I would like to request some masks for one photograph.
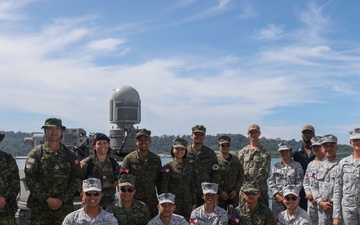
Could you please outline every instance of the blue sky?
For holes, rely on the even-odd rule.
[[[89,132],[108,132],[114,125],[109,123],[109,101],[113,90],[128,85],[138,90],[142,104],[142,114],[141,123],[134,126],[148,128],[156,135],[190,134],[192,125],[205,124],[209,134],[230,133],[246,133],[248,124],[256,123],[261,126],[263,137],[300,140],[302,125],[313,124],[318,135],[331,134],[337,135],[341,144],[348,144],[350,130],[360,126],[359,92],[360,76],[360,63],[359,0],[338,1],[243,0],[160,0],[142,1],[108,0],[104,1],[84,0],[75,1],[65,0],[0,0],[0,52],[1,130],[31,132],[39,130],[47,117],[59,117],[67,127],[82,127]]]

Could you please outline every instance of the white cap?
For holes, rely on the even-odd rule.
[[[201,183],[201,184],[203,192],[203,194],[217,194],[218,190],[218,184],[214,183],[205,182]]]

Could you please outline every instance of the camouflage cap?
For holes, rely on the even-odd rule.
[[[218,144],[221,144],[219,145],[224,144],[226,143],[229,144],[231,143],[231,138],[227,136],[223,135],[225,136],[220,136],[218,139]]]
[[[251,191],[259,191],[258,185],[254,184],[256,183],[251,182],[247,182],[242,186],[241,190],[244,192]]]
[[[218,184],[214,183],[204,182],[201,183],[202,189],[203,194],[217,194],[218,190]]]
[[[192,133],[200,133],[198,132],[202,133],[206,133],[206,128],[202,125],[196,125],[192,127]]]
[[[315,135],[315,130],[313,126],[311,125],[304,125],[302,129],[302,133],[303,132],[307,130],[312,131]]]
[[[312,143],[310,147],[317,146],[321,146],[321,142],[322,138],[321,136],[315,136],[311,138],[311,143]]]
[[[42,129],[49,127],[59,127],[63,130],[67,129],[66,128],[66,127],[62,125],[62,123],[61,119],[55,118],[49,118],[47,119],[46,119],[45,123],[42,127]]]
[[[83,192],[94,191],[100,191],[101,193],[102,189],[101,180],[96,178],[89,178],[85,180],[83,180],[83,186],[82,184],[83,190]]]
[[[279,146],[279,147],[277,151],[288,150],[292,149],[291,148],[288,142],[287,141],[283,141],[277,145]]]
[[[93,136],[93,141],[104,140],[108,141],[109,143],[110,141],[110,140],[107,135],[106,135],[102,133],[95,133]]]
[[[189,143],[185,140],[181,138],[177,138],[173,140],[173,144],[172,142],[174,148],[178,147],[182,148],[186,148],[188,144]]]
[[[5,135],[5,133],[4,132],[0,132],[0,142],[4,139]]]
[[[329,135],[324,135],[321,140],[321,145],[325,144],[326,143],[337,143],[338,140],[337,137],[331,134],[327,134]]]
[[[298,197],[299,196],[299,192],[298,188],[292,185],[289,185],[283,188],[283,196],[288,196],[286,195],[292,194]]]
[[[175,203],[175,195],[171,193],[162,193],[162,194],[158,196],[158,198],[159,204],[168,203],[176,204]]]
[[[135,183],[136,177],[134,175],[130,174],[121,174],[121,175],[118,181],[118,185],[119,187],[128,186],[135,187]]]
[[[248,132],[252,131],[253,130],[257,130],[255,131],[261,132],[260,129],[259,125],[255,124],[252,124],[248,126]]]
[[[140,137],[141,136],[145,136],[150,137],[151,133],[151,131],[144,128],[143,129],[139,129],[136,133],[136,138]]]
[[[350,140],[356,139],[360,139],[360,128],[356,128],[348,133],[350,133]]]

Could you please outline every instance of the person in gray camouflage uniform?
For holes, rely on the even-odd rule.
[[[332,213],[333,215],[333,198],[335,181],[335,177],[337,177],[339,159],[335,156],[338,149],[337,141],[337,137],[333,135],[329,134],[322,137],[321,142],[322,150],[325,154],[325,160],[321,162],[316,178],[314,185],[310,190],[312,191],[313,197],[318,204],[319,208],[319,224],[322,225],[332,224],[333,222]]]
[[[176,196],[171,193],[164,193],[158,196],[159,203],[158,208],[161,213],[149,221],[148,225],[165,225],[163,224],[170,225],[187,225],[189,224],[183,216],[174,213],[176,207],[175,202],[175,197]]]
[[[292,150],[290,146],[287,141],[282,141],[279,145],[278,151],[283,161],[275,163],[272,169],[272,173],[269,179],[269,187],[274,196],[274,200],[272,202],[272,210],[275,218],[277,218],[280,212],[284,211],[286,209],[284,203],[283,204],[284,199],[283,190],[286,186],[291,185],[295,186],[299,191],[301,188],[303,183],[304,173],[300,163],[296,162],[292,160]]]
[[[31,224],[36,225],[61,224],[65,216],[69,213],[73,211],[73,197],[80,181],[80,164],[73,151],[69,150],[66,146],[61,143],[62,133],[66,128],[60,119],[54,118],[48,118],[43,126],[46,138],[46,143],[31,150],[27,157],[25,165],[25,174],[27,184],[30,191],[30,195],[27,202],[27,206],[31,209]],[[41,158],[37,153],[38,149],[42,150]]]
[[[138,200],[134,199],[134,196],[136,192],[135,185],[135,176],[128,174],[121,174],[119,181],[118,187],[118,191],[120,198],[118,201],[106,207],[106,210],[110,212],[115,216],[118,221],[118,225],[144,225],[148,223],[151,219],[149,210],[145,203]]]
[[[190,221],[190,223],[195,223],[201,225],[228,225],[228,215],[226,211],[222,208],[216,205],[216,202],[218,198],[218,184],[214,183],[204,182],[201,184],[203,193],[202,197],[205,203],[199,207],[192,211]]]
[[[333,205],[334,203],[333,222],[334,225],[351,225],[360,224],[360,198],[359,200],[360,192],[360,128],[356,128],[350,132],[350,145],[353,149],[353,153],[340,161],[338,167],[338,175],[335,180],[334,194]]]
[[[274,217],[272,212],[269,207],[264,205],[258,201],[260,197],[260,193],[258,188],[256,184],[250,183],[245,183],[242,187],[242,192],[241,194],[245,202],[236,208],[230,218],[229,223],[231,225],[239,224],[242,225],[276,225],[276,220]]]
[[[244,178],[243,183],[251,182],[257,184],[261,193],[260,202],[267,206],[269,205],[269,201],[267,180],[270,174],[270,165],[271,159],[269,151],[260,143],[259,137],[261,134],[260,127],[255,124],[251,124],[248,128],[248,136],[250,140],[250,144],[246,146],[238,152],[240,163],[244,172]],[[240,197],[240,205],[245,201]]]
[[[325,160],[325,155],[323,151],[322,153],[321,142],[320,144],[322,136],[314,136],[311,140],[312,144],[311,147],[312,151],[315,155],[315,159],[309,163],[304,178],[303,186],[306,194],[305,198],[308,200],[307,208],[307,212],[309,213],[313,225],[318,225],[318,206],[315,200],[311,191],[311,188],[314,186],[315,180],[317,176],[319,168],[321,165],[321,161]]]
[[[151,142],[151,131],[144,129],[139,129],[136,133],[136,144],[139,148],[137,150],[130,153],[124,158],[120,172],[123,173],[128,173],[133,175],[136,177],[136,181],[135,185],[137,189],[134,198],[143,202],[147,205],[150,211],[152,218],[158,214],[157,206],[158,202],[155,187],[160,194],[161,179],[161,175],[160,173],[162,166],[160,157],[156,154],[150,151],[149,149]]]
[[[187,150],[186,151],[187,141],[181,138],[177,138],[173,140],[173,145],[171,151],[172,161],[164,165],[164,166],[161,170],[161,193],[173,193],[176,197],[176,206],[175,213],[184,216],[185,220],[189,220],[191,212],[196,206],[196,197],[194,177],[194,173],[192,167],[189,163],[186,158]]]
[[[285,187],[283,192],[284,194],[284,205],[285,205],[287,209],[279,214],[278,221],[277,225],[312,225],[312,223],[309,214],[303,209],[299,206],[300,197],[299,196],[299,190],[294,186],[290,185],[286,187]],[[321,224],[324,225],[328,225],[326,224]]]
[[[110,155],[111,151],[110,146],[110,140],[105,134],[101,133],[96,133],[93,137],[93,143],[92,143],[94,154],[93,156],[90,156],[81,161],[80,164],[82,169],[83,179],[92,178],[97,178],[101,180],[102,184],[102,188],[103,196],[99,205],[104,208],[115,201],[116,188],[118,181],[120,172],[120,168],[118,164],[114,158]],[[90,169],[88,168],[91,164]],[[115,166],[115,168],[112,167]]]
[[[16,225],[15,218],[15,214],[17,210],[17,205],[16,198],[20,189],[20,185],[19,170],[15,160],[12,155],[1,150],[0,151],[0,224],[5,225]],[[0,132],[0,141],[2,141],[5,136],[4,132]]]
[[[187,159],[192,166],[195,176],[196,201],[197,206],[203,205],[204,201],[202,197],[202,191],[201,182],[210,182],[220,184],[221,175],[219,169],[218,161],[217,156],[214,150],[204,145],[206,129],[203,125],[196,125],[192,127],[192,134],[191,136],[193,140],[192,144],[187,147]],[[220,192],[222,191],[220,186]]]
[[[220,136],[218,139],[218,146],[220,151],[220,155],[218,157],[219,165],[219,169],[221,173],[221,181],[219,185],[221,190],[218,201],[218,206],[222,207],[223,209],[227,210],[229,204],[229,209],[236,208],[239,204],[239,195],[243,177],[244,175],[239,159],[231,154],[230,153],[231,138],[227,136]]]

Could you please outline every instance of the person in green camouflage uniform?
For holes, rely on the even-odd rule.
[[[191,136],[193,140],[192,144],[187,147],[187,159],[192,166],[195,174],[196,203],[198,207],[204,204],[204,200],[202,198],[202,191],[201,182],[209,182],[218,184],[220,183],[221,175],[219,169],[218,161],[217,156],[214,150],[204,145],[206,129],[203,125],[195,125],[192,129],[192,134]],[[220,193],[222,191],[220,187],[219,189]]]
[[[12,155],[1,150],[0,151],[0,225],[16,225],[15,218],[15,214],[17,210],[17,205],[16,198],[20,189],[20,185],[19,170],[15,160]],[[2,141],[5,136],[1,131],[0,136],[0,141]]]
[[[104,208],[115,201],[116,188],[118,181],[120,172],[120,168],[118,164],[114,158],[110,156],[111,151],[110,148],[110,140],[105,134],[101,133],[96,133],[93,137],[93,142],[92,144],[94,152],[94,155],[88,157],[81,161],[81,165],[83,177],[81,178],[84,180],[90,178],[96,178],[101,179],[103,196],[99,205]],[[91,165],[90,168],[91,171],[89,171],[89,165]]]
[[[276,220],[273,215],[272,212],[268,206],[266,206],[259,202],[260,194],[259,190],[256,184],[249,182],[251,183],[245,183],[242,188],[242,192],[241,194],[245,202],[238,206],[230,216],[229,225],[241,224],[242,225],[276,225]]]
[[[61,120],[56,118],[50,118],[45,121],[44,130],[47,139],[45,143],[31,150],[26,159],[25,168],[26,181],[30,191],[30,195],[27,202],[27,206],[31,209],[31,225],[46,225],[50,224],[54,225],[61,224],[66,215],[73,211],[73,197],[80,181],[80,164],[73,151],[70,150],[60,142],[62,136],[62,132],[67,128],[62,125]],[[42,155],[37,154],[37,149],[42,149]]]
[[[248,128],[248,136],[250,140],[250,144],[246,146],[241,150],[239,152],[239,159],[244,172],[244,179],[243,183],[252,182],[257,184],[261,193],[259,201],[263,203],[264,205],[269,206],[269,201],[267,180],[270,174],[270,167],[271,159],[269,151],[265,147],[260,144],[259,137],[261,133],[259,126],[255,124],[251,124]],[[240,197],[240,204],[243,204],[243,199]]]
[[[174,213],[183,216],[189,222],[191,212],[196,206],[195,184],[193,180],[194,178],[194,173],[190,164],[186,159],[186,148],[188,143],[185,139],[177,138],[173,140],[173,145],[171,151],[171,155],[174,160],[166,164],[165,164],[161,171],[161,193],[171,193],[175,195],[176,199],[176,208]]]
[[[151,141],[150,134],[151,136],[151,131],[145,129],[141,129],[136,132],[136,144],[139,148],[137,150],[130,153],[124,158],[120,172],[123,173],[128,173],[133,175],[136,177],[136,181],[135,185],[137,189],[136,193],[134,198],[143,202],[147,205],[151,213],[151,217],[155,217],[158,213],[157,205],[158,201],[155,188],[156,188],[158,193],[160,193],[161,180],[160,177],[160,171],[162,166],[160,157],[156,154],[150,151],[149,148]]]
[[[149,222],[151,218],[150,216],[150,212],[146,204],[138,200],[134,199],[134,196],[136,192],[135,185],[135,176],[128,174],[121,174],[119,181],[118,187],[118,191],[120,198],[118,201],[106,207],[106,210],[110,212],[115,216],[118,221],[118,225],[145,225]]]
[[[229,209],[237,207],[239,204],[239,195],[243,177],[244,175],[239,159],[231,154],[230,153],[231,138],[227,136],[220,136],[218,139],[218,146],[221,154],[218,157],[219,165],[219,169],[221,173],[221,182],[219,185],[223,191],[219,193],[218,205],[224,209],[227,210],[229,204]]]

